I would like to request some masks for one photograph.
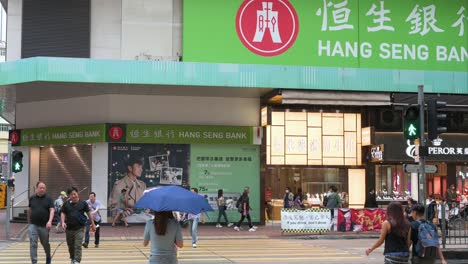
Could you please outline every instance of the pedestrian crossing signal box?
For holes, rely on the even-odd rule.
[[[23,167],[23,155],[21,151],[13,151],[12,154],[12,172],[17,173],[17,172],[21,172]]]
[[[419,106],[410,106],[408,107],[407,107],[404,113],[404,135],[406,139],[415,140],[413,139],[419,138],[420,131]]]

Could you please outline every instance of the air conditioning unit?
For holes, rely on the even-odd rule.
[[[374,126],[376,130],[387,131],[402,131],[403,127],[402,126],[402,115],[401,111],[397,110],[389,109],[380,109],[374,112],[375,113]]]

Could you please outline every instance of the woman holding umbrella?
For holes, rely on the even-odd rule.
[[[183,239],[180,225],[173,217],[172,211],[154,211],[154,219],[146,221],[146,224],[144,234],[144,240],[143,245],[147,247],[151,240],[151,247],[149,260],[149,264],[178,264],[177,255],[177,248],[183,248]]]

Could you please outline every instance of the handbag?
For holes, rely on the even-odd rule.
[[[184,217],[183,215],[179,221],[179,223],[182,228],[186,228],[189,224],[189,221],[186,215],[184,215]]]

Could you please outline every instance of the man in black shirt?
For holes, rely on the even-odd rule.
[[[52,198],[46,194],[46,184],[40,181],[36,185],[35,194],[29,198],[28,213],[28,231],[30,242],[30,255],[32,264],[37,264],[37,257],[38,239],[39,239],[44,249],[46,256],[46,264],[51,264],[51,252],[49,240],[49,232],[51,227],[54,214],[54,207]]]
[[[84,201],[79,199],[78,192],[75,187],[70,187],[67,192],[69,199],[63,204],[61,213],[62,227],[66,232],[66,239],[68,247],[70,258],[72,264],[77,264],[81,262],[82,254],[82,244],[84,233],[84,229],[87,219],[84,213],[88,215],[89,220],[91,224],[91,231],[95,233],[96,229],[93,217],[90,211],[88,204]]]

